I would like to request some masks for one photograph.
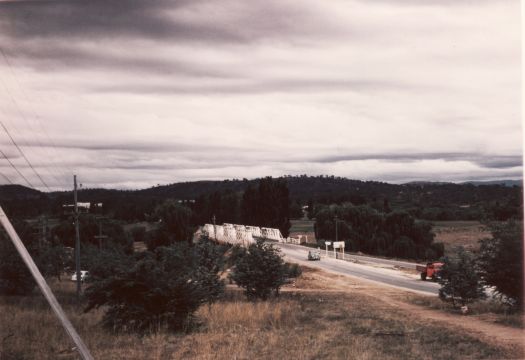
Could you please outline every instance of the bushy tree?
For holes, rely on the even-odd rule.
[[[291,226],[290,221],[289,204],[290,206],[289,192],[286,180],[268,177],[260,180],[257,188],[250,186],[245,190],[242,198],[241,207],[241,220],[243,224],[263,227],[278,228],[284,237],[289,236],[289,230]]]
[[[25,295],[30,294],[36,285],[31,274],[6,233],[2,232],[0,238],[0,294],[5,295]],[[13,226],[30,254],[37,265],[40,263],[38,250],[38,244],[32,229],[25,221],[14,221]]]
[[[438,258],[443,255],[443,247],[433,242],[435,236],[432,232],[432,224],[425,221],[416,221],[414,217],[407,212],[401,211],[393,211],[385,214],[367,205],[354,205],[350,203],[344,203],[340,205],[320,206],[316,214],[316,220],[314,228],[318,239],[326,239],[335,240],[336,216],[337,220],[338,239],[345,242],[345,248],[352,251],[361,251],[365,253],[400,257],[405,258]]]
[[[444,301],[451,301],[456,306],[458,301],[463,306],[477,299],[483,298],[485,295],[483,286],[475,265],[475,259],[474,255],[467,251],[462,247],[458,247],[455,257],[445,257],[444,264],[440,274],[440,278],[438,281],[441,286],[439,293],[439,297]]]
[[[104,247],[113,247],[117,246],[127,253],[133,252],[133,240],[124,230],[122,226],[118,221],[112,220],[106,220],[102,226],[103,235],[108,237],[101,242],[95,237],[99,235],[99,220],[94,215],[88,214],[82,214],[79,218],[80,239],[82,246],[89,244]],[[64,246],[75,247],[75,228],[73,219],[70,217],[60,222],[57,226],[52,229],[53,241],[58,242]]]
[[[250,245],[248,249],[242,248],[238,248],[234,269],[230,276],[238,286],[243,288],[247,297],[251,299],[260,299],[265,300],[273,293],[277,296],[281,287],[285,282],[289,272],[283,260],[279,249],[275,248],[272,244],[259,240],[254,244]]]
[[[519,307],[523,307],[523,273],[524,269],[523,262],[523,222],[510,221],[505,223],[496,223],[491,225],[492,238],[488,238],[481,241],[480,254],[478,258],[478,262],[481,275],[485,284],[494,288],[503,300],[507,300],[511,304]]]
[[[85,311],[89,311],[95,308],[104,307],[106,311],[103,318],[103,324],[111,330],[144,332],[157,330],[164,327],[176,331],[186,329],[191,322],[193,314],[201,304],[213,301],[217,298],[222,290],[222,285],[217,273],[219,266],[217,265],[221,258],[221,251],[217,252],[212,248],[214,244],[207,244],[191,247],[184,243],[178,243],[168,247],[158,247],[154,252],[148,251],[138,254],[131,265],[117,267],[114,274],[94,281],[86,291],[88,305]]]
[[[148,240],[147,246],[150,251],[160,246],[168,246],[177,242],[186,242],[191,245],[195,228],[192,224],[192,220],[193,214],[191,209],[176,202],[171,200],[168,200],[156,208],[155,213],[156,217],[160,219],[160,227]]]
[[[40,271],[46,276],[56,277],[60,282],[61,276],[65,269],[67,264],[70,257],[64,246],[60,244],[47,244],[40,252],[38,260],[40,267]]]

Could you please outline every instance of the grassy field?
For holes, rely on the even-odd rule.
[[[445,251],[450,251],[453,247],[461,245],[467,249],[473,251],[479,249],[479,240],[486,238],[491,236],[490,232],[485,229],[479,221],[434,221],[433,232],[436,234],[435,241],[442,242],[445,244]]]
[[[335,279],[332,275],[319,276],[318,272],[307,269],[296,283],[285,288],[280,298],[267,302],[247,302],[237,288],[229,287],[224,299],[210,306],[202,306],[197,313],[198,324],[190,333],[172,334],[161,332],[140,337],[128,334],[115,334],[105,331],[99,324],[102,315],[101,311],[85,314],[74,303],[74,284],[66,282],[52,284],[59,299],[95,357],[101,359],[303,359],[485,359],[523,358],[523,350],[515,347],[505,347],[483,340],[458,328],[416,317],[365,292],[359,284],[349,285],[342,292],[325,279]],[[76,359],[70,343],[42,297],[35,295],[31,297],[0,297],[0,359]]]

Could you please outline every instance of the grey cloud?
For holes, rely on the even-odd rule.
[[[393,153],[340,155],[330,156],[311,159],[312,162],[327,163],[331,163],[344,161],[367,160],[379,160],[397,162],[412,162],[424,160],[468,161],[485,168],[502,169],[518,167],[522,167],[522,159],[521,155],[513,155],[507,156],[484,154],[486,153],[458,153],[452,152],[430,153]]]
[[[188,151],[201,152],[205,152],[229,149],[236,152],[240,149],[230,146],[223,146],[204,144],[197,145],[189,143],[185,143],[175,140],[173,142],[157,141],[138,141],[134,139],[130,139],[127,141],[109,141],[101,142],[79,139],[63,139],[61,140],[55,140],[53,144],[48,144],[49,147],[54,147],[58,149],[79,150],[102,151],[133,152],[146,152],[150,153],[165,152],[184,152]],[[26,144],[28,146],[37,147],[40,145],[29,140]]]
[[[517,167],[521,167],[523,163],[521,156],[487,156],[489,157],[484,157],[477,159],[477,163],[481,166],[488,168],[501,169]]]
[[[26,1],[0,2],[0,13],[3,19],[0,23],[0,28],[11,37],[22,39],[33,38],[49,38],[62,37],[66,38],[105,39],[119,37],[143,37],[157,40],[161,39],[177,41],[216,42],[240,43],[278,36],[288,33],[304,33],[307,29],[310,36],[317,36],[312,28],[304,27],[309,22],[301,21],[315,16],[300,6],[292,6],[282,1],[249,2],[237,1],[225,1],[215,2],[211,1],[125,0],[95,0],[85,1],[63,0],[51,1]],[[179,12],[184,10],[194,11],[195,18],[208,19],[204,21],[190,21],[186,18],[174,19],[172,11]],[[215,21],[216,13],[229,15],[228,21]],[[204,11],[210,16],[201,17]],[[326,27],[330,27],[330,22],[326,21]]]
[[[176,58],[164,59],[157,57],[140,58],[130,51],[119,55],[106,53],[102,49],[98,52],[68,45],[60,41],[50,41],[45,43],[34,41],[12,43],[7,51],[0,48],[9,61],[14,60],[17,64],[28,65],[43,70],[60,70],[66,67],[120,71],[132,71],[136,73],[147,72],[151,74],[159,74],[166,75],[177,74],[195,77],[207,77],[224,78],[239,77],[238,73],[216,66],[211,62],[205,65],[199,65],[194,62],[186,61]]]
[[[207,94],[228,94],[243,95],[288,92],[319,93],[320,91],[329,92],[353,91],[357,92],[368,91],[417,91],[436,89],[439,87],[415,83],[383,80],[351,79],[310,79],[306,78],[296,79],[277,78],[268,80],[260,80],[238,81],[231,83],[224,82],[208,84],[198,84],[190,83],[186,84],[146,83],[137,83],[97,86],[90,87],[92,92],[97,92],[139,94],[175,94],[180,95]]]

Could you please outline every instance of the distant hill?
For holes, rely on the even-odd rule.
[[[501,185],[509,187],[518,186],[523,187],[523,180],[495,180],[491,181],[470,181],[462,183],[464,184],[470,184],[478,186],[481,185]]]
[[[20,185],[0,185],[0,201],[19,199],[31,199],[40,198],[44,193],[34,189]]]
[[[470,182],[461,184],[430,182],[413,182],[405,184],[393,184],[375,181],[363,181],[331,176],[284,176],[288,184],[291,200],[305,206],[308,202],[324,204],[351,202],[356,205],[367,204],[381,210],[385,208],[400,209],[412,212],[417,217],[440,220],[459,219],[480,219],[487,209],[496,206],[510,206],[515,214],[522,205],[522,186],[512,186],[521,183],[507,180],[484,182]],[[255,186],[259,180],[234,179],[219,181],[201,181],[177,183],[138,190],[86,189],[79,190],[79,201],[104,203],[104,211],[120,219],[128,221],[136,220],[141,221],[151,214],[156,206],[166,199],[176,199],[182,201],[197,200],[203,195],[228,192],[241,195],[248,186]],[[44,193],[18,185],[2,185],[0,189],[0,205],[16,216],[34,216],[44,212],[57,214],[62,212],[62,204],[71,203],[72,199],[71,192]]]

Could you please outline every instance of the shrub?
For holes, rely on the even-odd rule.
[[[259,240],[254,244],[250,245],[248,249],[240,248],[231,277],[236,283],[240,287],[244,288],[246,296],[250,299],[260,299],[265,300],[273,293],[278,296],[280,287],[285,283],[288,274],[286,266],[281,256],[280,251],[271,244]]]
[[[107,307],[102,321],[106,328],[118,331],[134,331],[138,332],[155,331],[164,327],[176,331],[188,329],[194,313],[201,304],[213,301],[221,294],[223,285],[217,274],[221,260],[221,254],[213,249],[212,243],[191,247],[185,244],[177,244],[170,247],[159,247],[153,252],[148,251],[138,254],[132,266],[116,268],[118,272],[107,278],[96,281],[86,290],[88,301],[86,312],[98,307]]]
[[[478,259],[478,263],[481,275],[485,284],[494,287],[497,293],[504,300],[511,305],[522,307],[523,303],[523,226],[521,222],[510,221],[510,222],[499,224],[494,224],[490,226],[493,237],[492,239],[485,239],[481,241],[480,252]]]
[[[444,261],[444,265],[441,271],[439,282],[441,286],[439,293],[440,299],[444,301],[451,301],[455,308],[457,300],[463,306],[477,299],[483,298],[485,296],[483,287],[475,267],[475,259],[473,255],[462,248],[464,247],[459,247],[455,258],[445,257]]]
[[[31,274],[6,233],[2,233],[0,237],[0,295],[27,295],[31,293],[36,284]],[[29,225],[22,221],[15,221],[13,225],[19,236],[30,253],[38,267],[41,268],[38,253],[37,242]]]
[[[286,277],[289,278],[295,278],[299,277],[302,273],[302,271],[299,265],[295,263],[289,264],[291,263],[285,263],[286,273]]]

